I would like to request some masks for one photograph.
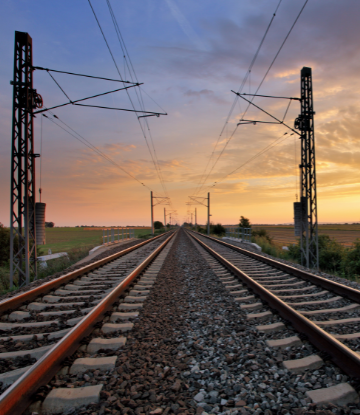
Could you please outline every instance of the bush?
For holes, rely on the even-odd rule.
[[[155,221],[154,224],[154,228],[156,229],[160,229],[164,227],[163,223],[159,221]]]
[[[319,257],[319,269],[322,271],[339,273],[344,271],[344,267],[346,260],[346,249],[339,243],[327,235],[318,235]],[[289,256],[301,264],[300,238],[297,244],[289,245]],[[359,250],[360,248],[360,242],[359,244]]]
[[[268,233],[266,229],[262,228],[261,229],[253,230],[252,231],[252,236],[255,237],[260,237],[264,238],[271,244],[273,240],[273,239]]]
[[[0,225],[0,266],[3,266],[9,262],[10,258],[10,230],[9,228],[5,228],[1,222]],[[16,251],[18,248],[18,239],[16,236],[14,240],[14,245]]]
[[[279,246],[275,244],[265,236],[252,235],[251,242],[255,243],[261,247],[263,252],[272,256],[280,258],[287,259],[289,258],[289,251],[284,250]]]
[[[210,233],[214,234],[218,236],[224,235],[226,233],[226,229],[219,223],[216,225],[211,225],[210,228]]]
[[[343,246],[339,243],[332,239],[327,235],[319,235],[318,239],[319,241],[319,266],[320,270],[324,270],[332,272],[338,272],[342,269],[345,250]]]
[[[353,279],[357,280],[357,278],[360,274],[360,240],[358,237],[354,243],[354,248],[345,248],[343,258],[342,273],[345,278]]]

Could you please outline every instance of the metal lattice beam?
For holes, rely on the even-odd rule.
[[[301,157],[300,172],[302,215],[301,222],[301,258],[302,264],[310,268],[319,269],[318,231],[317,210],[316,168],[315,151],[314,120],[313,99],[312,72],[311,68],[303,67],[301,71],[301,112],[295,123],[295,128],[299,129],[301,134]]]
[[[33,131],[33,110],[37,95],[33,89],[32,66],[32,39],[27,33],[15,32],[14,72],[13,84],[13,105],[12,138],[11,182],[10,231],[10,287],[14,285],[14,276],[18,281],[18,286],[29,284],[31,275],[36,278],[37,271],[36,266],[35,221],[35,161]]]

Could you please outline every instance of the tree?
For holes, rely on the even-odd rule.
[[[160,229],[164,227],[163,223],[159,221],[155,221],[154,224],[154,228],[156,229]]]
[[[45,227],[48,228],[52,228],[56,225],[52,222],[45,222]]]
[[[239,228],[251,228],[251,224],[249,219],[244,217],[245,216],[241,216],[240,219]]]

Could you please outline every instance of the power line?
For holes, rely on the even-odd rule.
[[[145,131],[142,126],[139,118],[137,118],[145,140],[147,146],[153,163],[161,184],[165,193],[167,196],[167,192],[165,186],[164,181],[160,172],[158,164],[156,161],[156,153],[155,155],[155,159],[153,155],[147,139]],[[92,7],[91,0],[87,0],[90,6],[103,37],[110,54],[121,79],[122,77],[120,71],[113,54],[110,47],[100,23],[95,12],[94,8]],[[110,7],[111,11],[110,12],[116,32],[121,34],[116,21],[116,25],[115,23],[116,19],[109,2],[107,2]],[[134,104],[128,91],[126,90],[128,97],[133,108],[135,110]],[[117,26],[118,32],[116,29]],[[120,38],[119,40],[121,45]]]
[[[114,27],[124,58],[124,66],[127,66],[131,80],[135,79],[138,84],[138,79],[127,48],[120,29],[114,12],[113,11],[110,0],[106,0],[108,7],[113,23]],[[144,122],[147,128],[151,143],[155,159],[155,168],[157,169],[159,178],[163,188],[165,195],[168,196],[168,193],[165,184],[160,165],[158,159],[149,124],[147,119],[145,119]],[[145,107],[140,87],[138,92],[136,87],[135,89],[135,93],[137,97],[140,107],[144,112]],[[146,138],[144,132],[144,136],[146,140]]]
[[[271,69],[280,53],[287,40],[301,15],[309,0],[306,0],[296,18],[290,29],[285,37],[285,38],[277,52],[275,56],[256,90],[255,95],[256,95],[266,78]],[[202,184],[198,192],[200,192],[206,181],[224,152],[235,133],[238,127],[237,125],[226,142],[221,152],[212,167]],[[255,97],[253,97],[251,101],[248,105],[241,117],[240,121],[243,119],[249,108],[252,102]]]
[[[257,153],[241,165],[235,169],[224,176],[223,178],[216,182],[216,184],[218,184],[225,180],[226,178],[242,168],[271,149],[277,145],[282,143],[284,141],[289,137],[295,134],[291,132],[290,136],[286,131],[285,133],[275,140],[274,141],[259,152]],[[285,135],[288,135],[288,136],[284,138]],[[208,186],[209,188],[214,186]]]
[[[67,129],[63,127],[51,118],[43,114],[43,116],[53,123],[66,132],[71,136],[80,142],[106,160],[121,170],[131,178],[135,180],[143,186],[147,188],[151,191],[151,189],[126,170],[113,160],[107,155],[92,144],[84,137],[77,132],[63,121],[57,116],[50,111],[51,114],[63,124],[73,132],[68,131]]]
[[[254,65],[257,59],[259,53],[269,31],[278,10],[282,1],[283,0],[279,0],[279,2],[275,10],[262,38],[253,58],[245,75],[237,92],[241,92],[243,89]],[[230,118],[234,110],[235,106],[238,101],[238,97],[235,97],[225,122],[223,126],[214,148],[208,161],[202,176],[205,176],[206,171],[210,162],[214,155],[219,142],[224,132],[224,131],[228,124]],[[208,175],[203,182],[200,177],[199,183],[203,185],[207,179]],[[202,185],[200,188],[197,193],[201,190]]]

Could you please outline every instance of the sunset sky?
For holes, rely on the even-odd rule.
[[[135,113],[69,106],[52,111],[61,120],[136,178],[139,183],[44,117],[38,116],[35,121],[35,151],[40,154],[41,122],[42,118],[42,201],[47,204],[46,220],[59,226],[90,225],[150,225],[150,188],[157,197],[164,196],[164,187],[171,200],[170,209],[176,209],[179,224],[188,218],[188,195],[205,196],[210,190],[212,221],[227,224],[237,223],[241,214],[249,218],[252,223],[292,223],[300,152],[299,139],[283,126],[263,124],[239,126],[231,136],[247,104],[240,99],[231,113],[235,95],[230,90],[238,91],[261,40],[280,0],[140,0],[136,1],[110,0],[138,79],[142,86],[146,111],[167,112],[168,116],[148,117],[152,141],[146,125],[142,124],[152,153],[152,157]],[[260,95],[300,96],[300,69],[308,65],[313,71],[319,222],[360,222],[360,47],[360,2],[356,0],[309,0],[306,6],[259,91]],[[12,94],[14,30],[28,32],[33,40],[33,58],[35,66],[118,79],[118,74],[87,0],[44,1],[3,0],[0,5],[0,192],[0,222],[9,226]],[[242,92],[254,93],[306,0],[282,0],[261,50]],[[73,100],[118,88],[123,84],[52,74]],[[130,80],[107,5],[106,0],[91,0],[124,80]],[[42,95],[46,108],[63,103],[68,100],[45,71],[34,71],[34,87]],[[87,101],[88,104],[131,109],[131,104],[125,91]],[[283,118],[288,102],[280,99],[255,98],[254,102],[279,118]],[[300,110],[298,102],[293,101],[285,119],[291,127]],[[272,121],[256,109],[250,109],[244,118]],[[253,156],[279,138],[278,145],[251,161]],[[198,222],[205,223],[206,208],[198,205]],[[163,221],[163,206],[156,206],[154,219]],[[164,182],[162,186],[151,157],[157,161]],[[134,89],[128,91],[136,108],[140,108]],[[37,158],[37,190],[40,177],[40,162]],[[231,175],[226,175],[249,161],[246,165]],[[210,169],[222,151],[221,157],[210,173]],[[198,186],[207,177],[203,187]]]

